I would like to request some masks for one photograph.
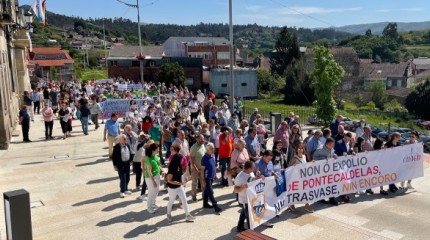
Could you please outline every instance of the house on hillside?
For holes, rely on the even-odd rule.
[[[163,45],[165,51],[166,57],[178,57],[201,58],[203,61],[203,65],[210,68],[222,68],[230,64],[230,47],[229,42],[226,38],[220,37],[171,37],[165,41]],[[235,65],[236,63],[236,53],[235,55]]]
[[[394,63],[378,63],[374,62],[370,63],[364,63],[360,64],[360,77],[363,79],[365,87],[372,82],[379,81],[383,82],[387,89],[394,88],[409,88],[415,82],[414,65],[411,61],[406,62]]]
[[[202,78],[202,59],[198,58],[178,57],[166,57],[163,46],[142,46],[143,56],[143,75],[144,81],[157,82],[157,74],[162,64],[169,62],[176,62],[183,67],[186,80],[186,85],[192,89],[200,89],[203,87]],[[110,49],[108,60],[108,73],[109,77],[116,77],[121,76],[126,79],[130,79],[136,82],[140,81],[140,59],[139,61],[140,50],[139,46],[115,46]]]
[[[412,60],[412,61],[415,66],[416,74],[415,78],[415,83],[420,83],[430,78],[430,58],[424,57],[419,57]]]
[[[66,50],[62,50],[59,48],[34,48],[30,51],[29,49],[29,64],[34,65],[34,69],[33,73],[32,80],[36,80],[38,78],[43,78],[52,79],[50,68],[54,67],[57,75],[57,79],[52,80],[69,81],[74,79],[74,72],[73,65],[74,61]]]

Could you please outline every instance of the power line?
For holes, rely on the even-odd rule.
[[[137,4],[132,4],[125,2],[121,0],[115,0],[131,8],[137,8]],[[141,5],[140,8],[141,8],[153,5],[161,0],[155,0],[151,2],[150,3]]]
[[[278,2],[274,0],[267,0],[270,1],[286,8],[292,11],[309,18],[315,20],[315,21],[323,23],[329,25],[330,27],[334,25],[326,21],[309,15],[299,11],[296,9],[290,7],[282,3]]]

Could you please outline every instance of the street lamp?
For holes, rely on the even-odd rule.
[[[119,2],[129,7],[135,8],[137,9],[138,27],[138,34],[139,44],[140,54],[135,58],[139,59],[140,65],[140,81],[143,85],[144,81],[143,64],[143,59],[144,61],[145,57],[143,54],[142,44],[141,37],[141,26],[140,17],[139,0],[136,0],[136,4],[131,4],[124,2],[121,0],[116,0]]]

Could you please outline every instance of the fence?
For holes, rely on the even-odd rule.
[[[308,120],[314,113],[315,115],[315,109],[311,108],[307,109],[303,109],[285,110],[276,111],[276,112],[281,114],[283,120],[287,117],[288,117],[289,112],[294,112],[294,114],[299,116],[299,121],[301,126],[308,124]],[[242,118],[249,121],[251,114],[252,116],[253,110],[255,108],[248,107],[245,106],[243,109]],[[270,111],[264,110],[259,110],[259,113],[262,117],[265,120],[266,124],[270,123],[270,113],[275,113]]]

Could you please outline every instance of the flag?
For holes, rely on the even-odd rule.
[[[47,21],[46,8],[46,0],[43,0],[42,5],[42,10],[44,18],[42,21],[42,25],[43,27],[46,26]]]
[[[43,9],[42,4],[40,0],[35,0],[32,5],[32,8],[38,22],[42,24],[42,26],[44,26],[45,18]]]

